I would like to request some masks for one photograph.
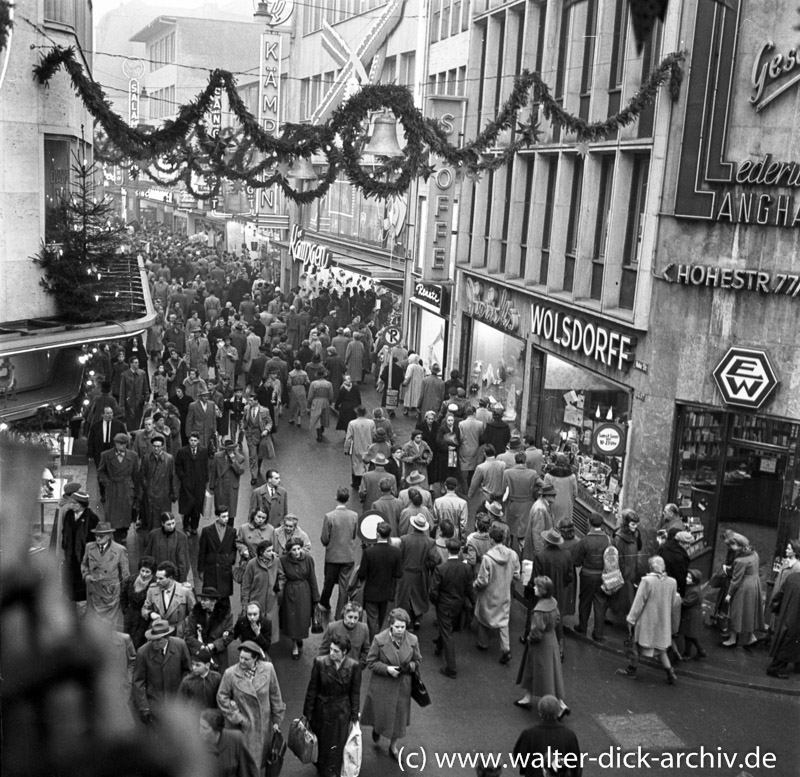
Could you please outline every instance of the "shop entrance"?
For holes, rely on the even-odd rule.
[[[800,425],[782,420],[682,406],[678,412],[679,438],[677,477],[672,493],[684,516],[690,519],[696,542],[691,550],[692,562],[701,569],[706,577],[719,569],[725,560],[726,548],[722,540],[723,531],[731,530],[746,536],[759,555],[762,583],[769,583],[776,558],[781,558],[788,539],[800,537],[800,463],[796,454]]]

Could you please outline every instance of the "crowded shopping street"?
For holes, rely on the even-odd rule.
[[[0,639],[3,777],[385,777],[407,773],[465,777],[794,777],[800,770],[800,281],[797,36],[800,10],[788,0],[288,0],[211,2],[139,0],[0,0]]]

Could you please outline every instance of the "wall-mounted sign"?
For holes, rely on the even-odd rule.
[[[518,330],[520,322],[520,314],[514,307],[508,290],[488,283],[467,277],[466,284],[468,311],[469,315],[500,329],[513,333]]]
[[[215,138],[219,137],[222,127],[222,87],[217,87],[214,91],[212,98],[210,110],[211,116],[210,136]]]
[[[731,148],[744,129],[748,137],[759,136],[765,142],[781,141],[775,131],[749,121],[743,128],[737,108],[746,99],[758,113],[800,81],[798,51],[790,37],[792,26],[788,16],[782,26],[787,32],[786,44],[777,46],[780,53],[773,53],[776,44],[752,38],[759,27],[741,23],[751,9],[744,9],[744,0],[734,0],[719,10],[715,4],[697,3],[692,65],[685,87],[687,110],[702,118],[699,122],[686,120],[680,144],[679,176],[675,192],[674,211],[675,216],[725,223],[790,228],[800,227],[800,202],[794,193],[800,185],[800,162],[788,160],[773,161],[770,152],[758,158],[748,158],[749,147]],[[752,70],[752,93],[747,98],[735,78],[741,65]],[[781,21],[776,21],[776,30],[781,28]]]
[[[680,264],[670,263],[660,275],[667,282],[693,286],[698,286],[745,291],[780,294],[796,297],[800,294],[800,275],[785,273],[773,273],[757,270],[744,270],[697,264]]]
[[[574,352],[581,352],[586,356],[605,365],[621,369],[634,361],[636,338],[572,315],[567,315],[540,304],[534,302],[531,306],[531,333]]]
[[[158,201],[164,203],[173,203],[173,193],[168,190],[161,189],[154,187],[152,187],[138,194],[141,198]]]
[[[304,230],[295,223],[291,228],[290,244],[289,249],[292,260],[302,262],[304,266],[303,272],[314,272],[330,267],[331,261],[330,251],[327,247],[316,244],[304,239]]]
[[[413,298],[417,300],[422,301],[442,315],[446,315],[447,297],[447,292],[442,286],[419,281],[414,284]]]
[[[139,97],[140,93],[139,80],[135,78],[131,78],[129,81],[129,125],[136,127],[140,120],[139,105]]]
[[[280,93],[282,50],[282,36],[279,32],[265,31],[261,35],[258,119],[260,125],[265,132],[278,136],[280,122]],[[255,202],[257,214],[279,214],[281,210],[281,202],[278,194],[279,188],[276,184],[268,187],[258,187]],[[265,170],[261,175],[262,179],[270,174]]]
[[[619,456],[625,453],[625,428],[617,424],[609,423],[601,423],[595,427],[592,433],[592,451],[594,455],[615,456]]]
[[[259,12],[264,5],[267,26],[274,27],[284,24],[289,20],[293,13],[294,9],[294,0],[267,0],[267,2],[259,2]]]
[[[729,405],[750,409],[759,409],[779,383],[766,351],[755,349],[735,346],[730,348],[713,372],[714,379],[725,403]]]

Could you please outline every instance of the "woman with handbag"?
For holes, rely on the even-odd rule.
[[[318,603],[320,598],[316,577],[314,562],[310,555],[305,552],[303,540],[299,538],[291,538],[287,544],[287,552],[280,559],[285,579],[282,600],[280,606],[280,626],[285,635],[291,639],[293,644],[292,655],[293,660],[299,660],[304,641],[308,636],[311,624],[313,609]]]
[[[557,601],[554,596],[554,586],[550,577],[540,576],[533,579],[533,591],[537,600],[532,612],[530,627],[526,646],[518,676],[518,682],[525,690],[524,697],[514,702],[515,706],[527,709],[532,709],[532,696],[542,697],[548,695],[552,695],[559,699],[561,707],[558,719],[570,713],[570,709],[563,700],[565,695],[557,630],[560,619]]]
[[[352,726],[358,725],[360,705],[361,671],[359,663],[347,655],[351,647],[350,640],[346,635],[336,634],[331,638],[329,654],[315,658],[303,708],[303,715],[308,719],[311,729],[318,739],[318,758],[316,765],[318,773],[324,777],[339,777],[342,768],[343,752]]]
[[[246,566],[250,560],[256,558],[258,545],[264,541],[274,542],[274,527],[268,523],[267,513],[262,509],[255,509],[250,511],[248,522],[238,527],[236,531],[236,545],[239,556],[239,561],[233,572],[234,580],[241,584]]]
[[[256,556],[247,563],[241,583],[241,599],[243,608],[254,602],[258,604],[262,613],[272,624],[271,637],[273,643],[279,639],[279,594],[284,584],[284,577],[283,568],[270,540],[264,540],[256,547]]]
[[[419,669],[421,658],[417,637],[407,631],[411,620],[406,610],[396,608],[389,613],[389,627],[374,637],[367,659],[367,667],[372,671],[362,717],[362,724],[373,727],[372,736],[373,742],[377,743],[382,736],[390,739],[390,752],[393,757],[398,758],[397,740],[405,736],[406,728],[410,722],[410,708],[412,684],[412,677]]]
[[[725,600],[730,608],[730,634],[727,640],[720,642],[720,646],[727,648],[736,648],[739,634],[743,635],[743,648],[748,649],[757,644],[758,640],[754,632],[765,630],[761,586],[759,572],[759,556],[751,546],[748,538],[735,532],[730,542],[731,548],[735,553],[731,574],[731,582]]]
[[[447,414],[437,432],[435,453],[436,465],[436,482],[444,482],[448,477],[452,477],[460,482],[461,476],[458,459],[458,450],[461,443],[461,437],[455,417],[451,412]]]

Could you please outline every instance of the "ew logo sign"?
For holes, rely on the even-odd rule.
[[[759,409],[767,398],[778,385],[778,381],[768,356],[764,351],[740,347],[731,347],[713,372],[713,377],[726,404],[749,409]]]

